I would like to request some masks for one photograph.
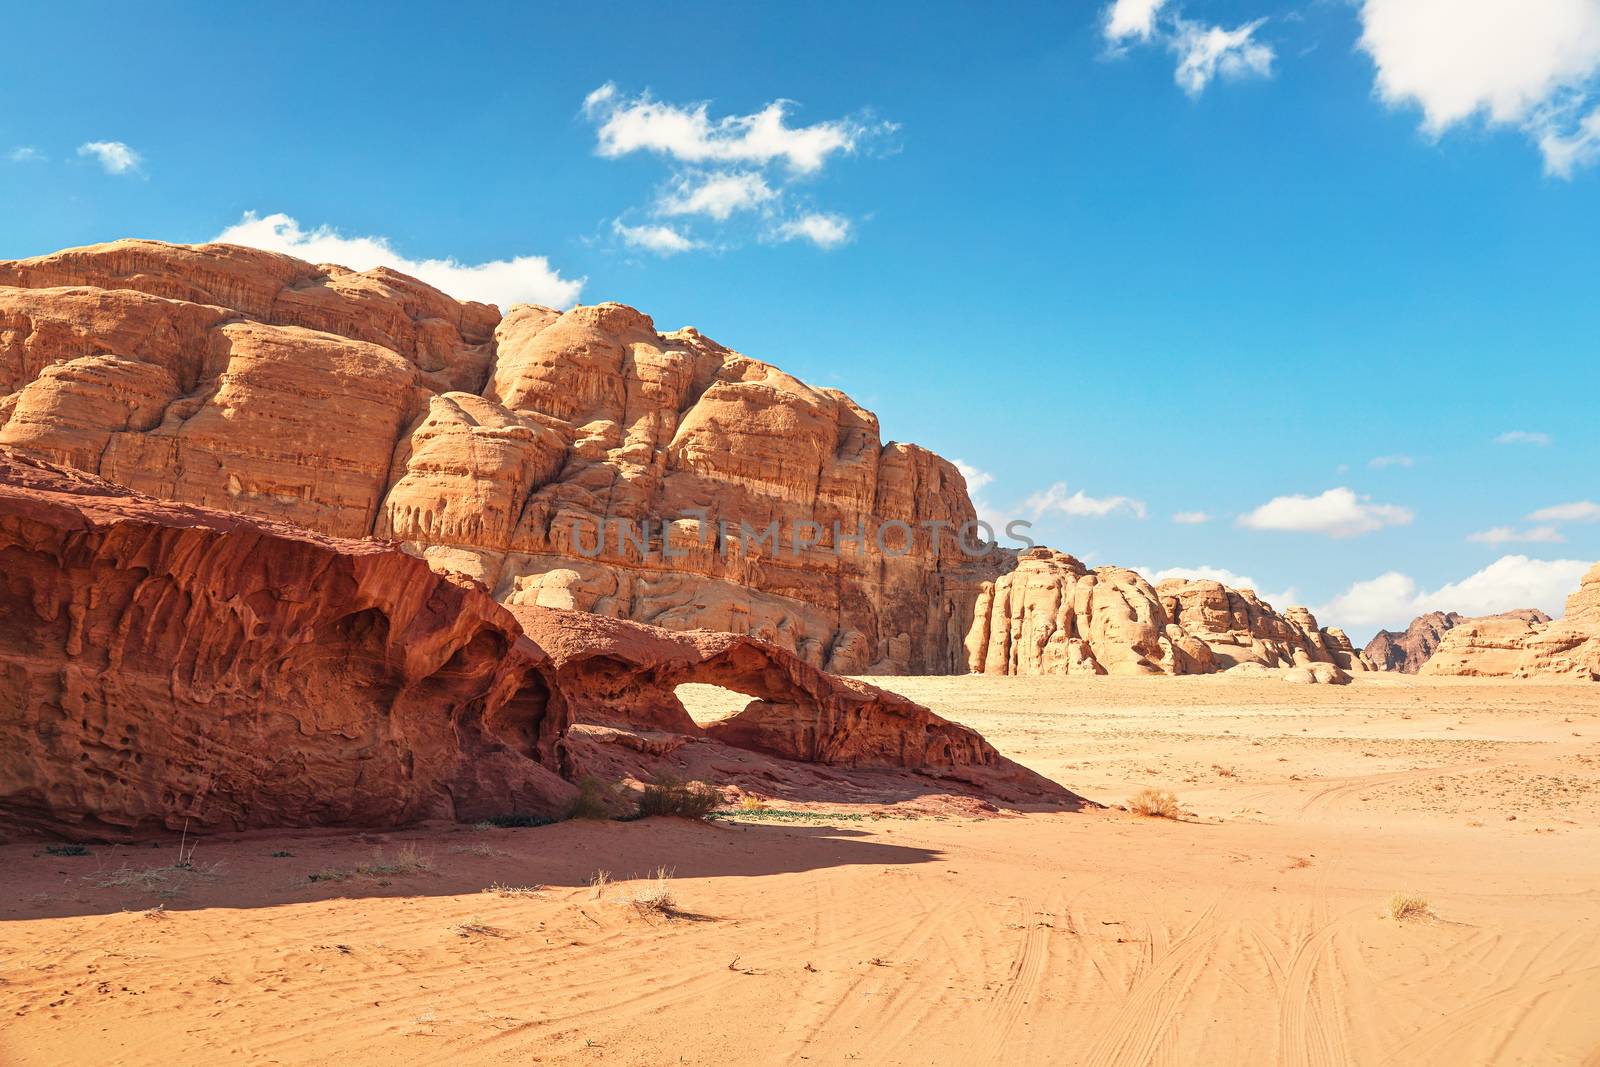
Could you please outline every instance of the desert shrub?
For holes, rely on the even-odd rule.
[[[1390,899],[1388,905],[1388,913],[1393,920],[1400,921],[1430,917],[1432,913],[1430,902],[1424,897],[1415,893],[1396,893]]]
[[[509,813],[511,814],[489,816],[476,825],[500,828],[511,828],[536,827],[550,825],[558,821],[548,816],[522,813]]]
[[[44,850],[45,854],[52,856],[71,857],[90,855],[90,851],[86,846],[79,844],[58,844],[54,845],[47,845]]]
[[[677,913],[677,902],[670,883],[671,873],[665,868],[658,868],[649,878],[642,887],[634,891],[628,901],[642,916],[672,918]]]
[[[704,819],[719,805],[720,798],[716,790],[705,782],[695,781],[684,782],[672,776],[661,774],[644,787],[639,803],[639,811],[642,816],[675,816],[694,819]]]
[[[588,819],[599,820],[610,819],[619,803],[619,784],[608,784],[593,775],[584,775],[577,783],[578,793],[567,810],[567,817],[571,819]]]
[[[1172,819],[1178,819],[1181,814],[1178,800],[1172,791],[1145,788],[1128,801],[1128,809],[1133,813],[1141,816]]]

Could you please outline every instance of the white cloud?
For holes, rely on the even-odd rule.
[[[1503,432],[1494,438],[1494,443],[1503,445],[1518,444],[1523,444],[1543,447],[1551,445],[1554,441],[1548,433],[1518,430]]]
[[[780,241],[806,240],[823,249],[830,249],[847,242],[851,235],[851,222],[846,218],[837,214],[810,213],[780,224],[773,233]]]
[[[1415,459],[1409,455],[1399,454],[1374,457],[1369,461],[1368,466],[1373,469],[1382,469],[1393,467],[1411,468],[1415,466]]]
[[[93,157],[98,161],[105,172],[111,174],[124,174],[138,170],[142,161],[141,155],[125,143],[112,141],[84,143],[78,147],[77,154],[81,157]]]
[[[1363,32],[1359,44],[1375,62],[1377,94],[1391,107],[1414,106],[1421,110],[1423,131],[1437,138],[1453,126],[1481,117],[1487,124],[1519,128],[1542,149],[1547,172],[1565,177],[1600,154],[1600,107],[1596,107],[1600,57],[1600,3],[1581,0],[1363,0],[1360,13]]]
[[[1538,608],[1556,616],[1563,610],[1564,601],[1593,563],[1579,560],[1536,560],[1520,555],[1506,555],[1469,576],[1430,592],[1419,592],[1417,584],[1410,576],[1394,571],[1357,583],[1314,612],[1325,621],[1332,620],[1334,625],[1403,628],[1414,616],[1429,611],[1456,611],[1469,616],[1489,615],[1521,608]]]
[[[1238,80],[1250,77],[1271,77],[1275,53],[1271,46],[1254,39],[1254,34],[1264,20],[1257,20],[1228,31],[1219,25],[1207,26],[1179,19],[1175,24],[1175,32],[1167,44],[1179,59],[1173,77],[1190,96],[1200,94],[1213,79]]]
[[[45,157],[38,149],[32,146],[23,145],[15,147],[7,153],[7,159],[11,162],[15,163],[36,162],[43,161]]]
[[[978,519],[988,524],[992,530],[1003,533],[1010,517],[996,509],[990,502],[982,491],[993,483],[994,475],[960,459],[954,459],[953,463],[962,475],[967,484],[968,493]]]
[[[1108,41],[1116,43],[1131,37],[1141,40],[1149,40],[1155,28],[1156,16],[1167,0],[1116,0],[1105,12],[1105,35]]]
[[[1554,526],[1544,525],[1521,530],[1506,525],[1468,534],[1467,540],[1478,543],[1494,545],[1510,543],[1561,543],[1566,540]]]
[[[344,237],[327,225],[305,232],[296,220],[280,212],[262,217],[248,211],[239,222],[218,234],[212,241],[244,245],[288,254],[315,263],[332,263],[363,271],[383,266],[417,278],[456,298],[495,304],[504,309],[518,303],[534,303],[565,309],[576,301],[585,279],[564,279],[543,256],[525,256],[476,264],[464,264],[451,258],[414,260],[397,253],[384,236]]]
[[[1317,496],[1293,495],[1277,497],[1240,518],[1239,525],[1254,529],[1320,533],[1337,539],[1373,532],[1386,526],[1409,524],[1415,516],[1411,510],[1395,505],[1370,503],[1368,497],[1358,495],[1349,488],[1340,487],[1328,490]]]
[[[702,247],[701,243],[686,236],[669,226],[661,225],[645,225],[631,226],[614,219],[612,229],[628,246],[642,249],[663,257],[667,257]]]
[[[673,216],[703,214],[719,221],[725,221],[736,212],[753,209],[774,199],[777,195],[760,174],[753,172],[717,172],[708,174],[684,174],[674,179],[672,191],[662,196],[657,205],[658,214]]]
[[[1195,525],[1204,524],[1211,521],[1212,516],[1204,511],[1183,511],[1175,513],[1172,517],[1172,522],[1183,525]]]
[[[780,160],[797,173],[817,172],[833,154],[855,152],[864,142],[893,129],[892,125],[851,117],[804,126],[788,126],[786,114],[793,102],[779,99],[748,115],[730,115],[712,120],[706,102],[684,107],[655,100],[646,92],[634,97],[624,96],[614,83],[607,83],[589,94],[584,103],[584,114],[598,125],[598,154],[612,159],[638,151],[661,153],[683,163],[737,162],[765,164]]]
[[[976,493],[993,482],[992,474],[960,459],[956,459],[952,461],[966,482],[969,493]]]
[[[1556,522],[1600,522],[1600,503],[1585,500],[1557,505],[1536,510],[1527,516],[1528,521],[1545,523]]]
[[[1057,512],[1073,517],[1103,518],[1119,511],[1126,511],[1143,520],[1148,513],[1144,502],[1125,496],[1114,496],[1102,498],[1090,497],[1080,490],[1068,494],[1066,484],[1058,481],[1044,491],[1030,495],[1025,506],[1036,518],[1048,512]]]

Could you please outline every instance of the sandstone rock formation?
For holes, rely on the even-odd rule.
[[[1376,669],[1415,674],[1435,651],[1448,631],[1464,622],[1473,621],[1458,613],[1434,611],[1415,618],[1403,633],[1384,630],[1377,633],[1363,650]],[[1521,609],[1491,617],[1519,619],[1531,623],[1547,623],[1551,617],[1536,609]]]
[[[574,793],[568,779],[601,764],[642,776],[675,748],[698,743],[709,753],[737,748],[800,761],[902,776],[901,788],[987,794],[1057,805],[1077,798],[997,755],[979,736],[893,694],[826,675],[779,648],[732,634],[679,634],[577,613],[521,607],[538,641],[475,583],[436,572],[391,544],[331,538],[284,524],[150,498],[0,447],[0,759],[0,825],[82,838],[125,839],[189,825],[195,830],[314,825],[393,826],[428,818],[472,819],[508,812],[555,812]],[[686,679],[718,682],[756,697],[747,710],[706,731],[688,719],[672,688]],[[622,761],[596,761],[587,726],[641,739]]]
[[[1134,571],[1113,567],[1090,569],[1074,557],[1044,547],[1021,554],[1015,569],[982,586],[966,643],[970,671],[999,675],[1160,673],[1175,675],[1221,671],[1240,663],[1290,667],[1329,664],[1343,671],[1369,669],[1341,630],[1320,628],[1305,608],[1292,608],[1282,616],[1248,590],[1233,590],[1213,581],[1169,580],[1156,589]]]
[[[481,580],[504,603],[572,608],[679,629],[702,627],[761,637],[836,672],[952,672],[965,666],[961,645],[980,583],[1010,564],[1003,552],[976,560],[951,548],[958,529],[975,518],[962,477],[952,464],[914,445],[881,442],[876,418],[837,390],[815,388],[687,329],[662,335],[646,315],[617,303],[559,311],[461,302],[386,268],[360,273],[243,247],[121,241],[0,265],[0,442],[159,497],[294,523],[331,536],[396,538],[434,564]]]
[[[1418,673],[1428,676],[1469,676],[1523,678],[1566,678],[1576,680],[1600,680],[1600,565],[1596,565],[1582,578],[1579,589],[1568,598],[1562,618],[1551,621],[1535,621],[1525,613],[1466,620],[1448,631],[1431,657],[1422,666]]]

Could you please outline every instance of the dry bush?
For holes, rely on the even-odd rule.
[[[695,819],[704,819],[717,808],[720,798],[716,790],[707,783],[699,781],[684,782],[670,775],[661,774],[644,787],[639,803],[639,815],[644,816],[674,816]]]
[[[1128,811],[1141,816],[1172,819],[1178,819],[1181,814],[1178,800],[1172,791],[1145,788],[1128,801]]]
[[[1213,764],[1212,769],[1219,777],[1236,777],[1236,770],[1230,767],[1218,764]]]
[[[1429,901],[1418,893],[1396,893],[1389,899],[1387,911],[1390,917],[1396,921],[1402,921],[1432,917],[1432,910]]]
[[[603,899],[605,893],[611,882],[611,877],[609,872],[605,870],[597,870],[590,880],[591,895],[595,900]]]
[[[671,873],[665,867],[657,869],[644,886],[634,891],[628,902],[643,916],[673,918],[677,912],[677,902],[670,883]]]
[[[507,898],[522,898],[536,896],[544,890],[544,885],[524,886],[511,886],[496,882],[485,888],[484,892]]]
[[[604,820],[612,818],[620,802],[620,783],[608,784],[593,775],[584,775],[577,783],[578,793],[568,808],[566,814],[568,819],[583,819]]]
[[[493,937],[505,937],[505,931],[485,922],[477,917],[473,917],[466,921],[453,925],[450,929],[459,936],[463,938],[468,938],[476,936]]]
[[[497,857],[510,855],[509,853],[485,844],[472,844],[474,845],[452,846],[449,851],[453,854],[460,854],[484,857]]]
[[[759,812],[767,810],[763,801],[754,795],[746,794],[740,797],[737,807],[740,812]]]
[[[219,862],[207,865],[196,865],[186,862],[156,867],[135,868],[125,864],[116,870],[91,877],[96,888],[131,889],[165,898],[176,896],[190,888],[194,883],[219,877],[223,864]]]

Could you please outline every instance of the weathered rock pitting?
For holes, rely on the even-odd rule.
[[[706,745],[911,780],[916,790],[1023,799],[1048,805],[1076,802],[1070,793],[1002,758],[975,733],[874,687],[829,676],[779,647],[729,634],[679,634],[579,613],[522,607],[539,640],[530,640],[514,616],[471,580],[438,573],[391,543],[333,538],[280,523],[154,499],[0,447],[0,815],[10,827],[89,839],[129,839],[188,826],[196,830],[297,826],[395,826],[430,818],[472,819],[511,812],[558,813],[575,791],[568,780],[592,769],[593,729],[654,741],[615,747],[605,769],[642,778],[683,745]],[[684,680],[714,681],[758,698],[746,711],[704,731],[688,719],[672,688]]]
[[[558,310],[463,303],[387,268],[360,273],[237,246],[120,241],[0,265],[0,442],[156,496],[286,522],[334,536],[396,538],[434,564],[481,580],[501,602],[571,608],[678,629],[707,628],[762,637],[818,666],[845,673],[952,672],[965,667],[961,644],[980,583],[1010,564],[1002,552],[981,560],[934,548],[932,522],[951,530],[975,519],[962,477],[951,463],[915,445],[881,441],[877,418],[837,390],[815,388],[687,329],[661,334],[646,315],[618,303]],[[783,549],[729,537],[724,525],[761,534],[777,522]],[[902,522],[914,531],[907,552],[898,552]],[[591,554],[600,528],[610,536]]]

